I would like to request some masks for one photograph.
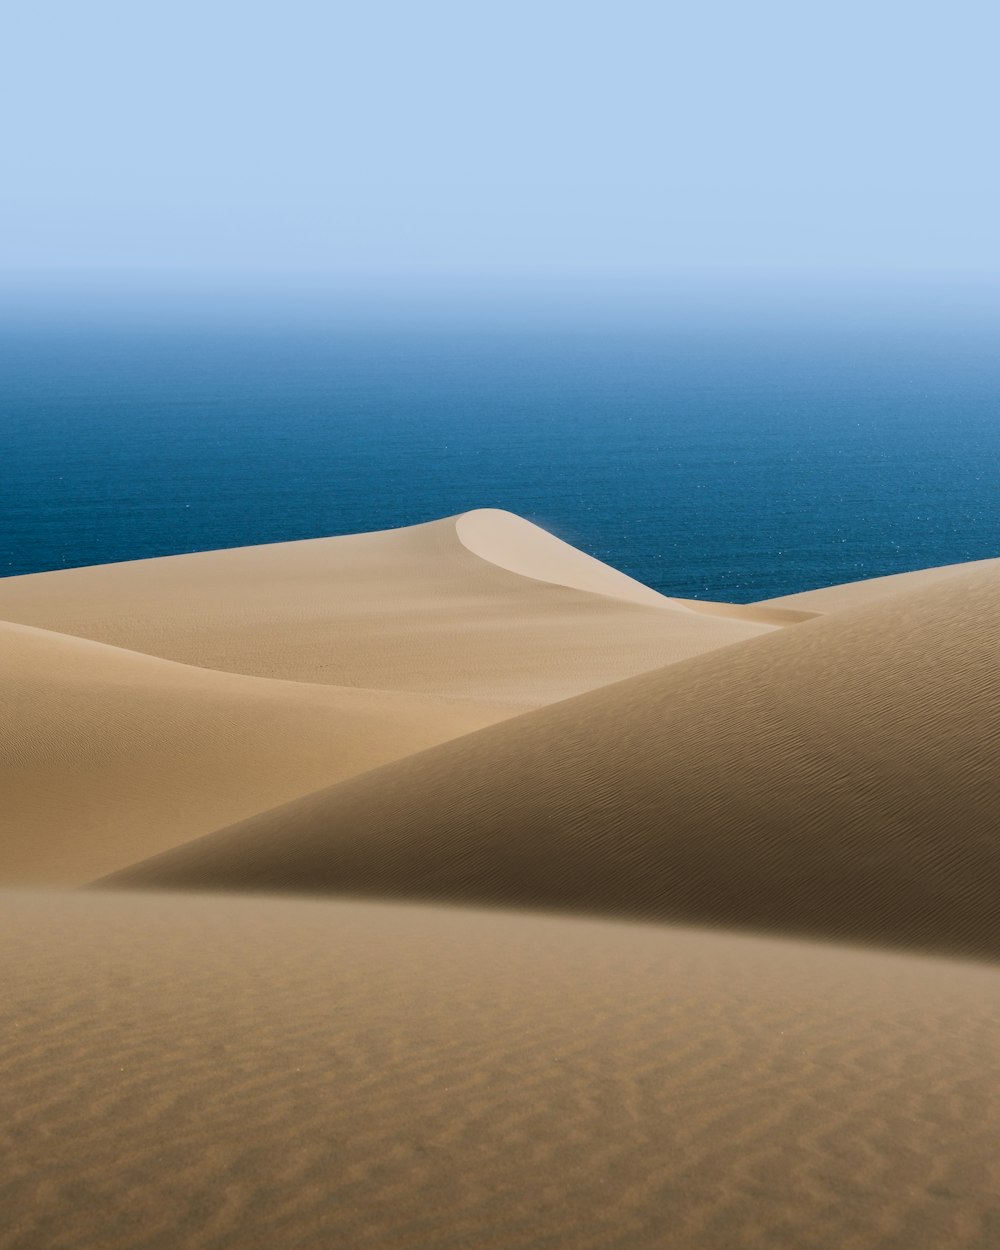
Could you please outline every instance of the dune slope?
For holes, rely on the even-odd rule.
[[[798,611],[818,614],[861,606],[889,596],[931,585],[952,577],[978,571],[994,571],[1000,573],[1000,557],[983,560],[928,568],[900,574],[864,579],[859,581],[807,591],[763,601],[753,606],[769,613]]]
[[[212,669],[290,680],[449,695],[536,706],[769,631],[782,621],[751,621],[697,612],[668,600],[507,512],[484,510],[459,517],[392,531],[177,556],[0,579],[0,618]]]
[[[821,1250],[984,1250],[996,1242],[1000,1177],[1000,972],[948,961],[659,928],[426,908],[286,900],[24,893],[2,896],[0,1047],[0,1247],[75,1250],[287,1250],[340,1246],[361,1250],[662,1250]]]
[[[456,538],[464,547],[487,563],[533,580],[663,609],[673,606],[676,602],[594,558],[517,515],[498,509],[477,509],[454,518]]]
[[[1000,956],[1000,845],[996,818],[1000,808],[1000,574],[988,566],[638,677],[489,728],[373,771],[123,871],[111,883],[143,887],[327,891],[571,908],[840,937],[988,956]]]
[[[2,792],[0,881],[79,885],[99,875],[315,788],[504,718],[516,709],[437,697],[294,683],[213,672],[30,627],[0,622],[0,788]]]

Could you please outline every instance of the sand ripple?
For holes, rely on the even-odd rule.
[[[270,1250],[316,1246],[616,1250],[634,1247],[890,1250],[988,1249],[1000,1227],[1000,972],[972,965],[674,929],[399,906],[194,897],[7,895],[2,970],[5,998],[0,1042],[3,1250],[189,1250]]]

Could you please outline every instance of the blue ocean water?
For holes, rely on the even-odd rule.
[[[877,326],[784,318],[771,323],[610,323],[446,323],[241,322],[130,324],[127,319],[34,319],[1,326],[0,574],[7,575],[187,551],[393,527],[487,505],[514,510],[663,592],[744,602],[848,580],[1000,554],[1000,352],[990,327],[880,322]]]

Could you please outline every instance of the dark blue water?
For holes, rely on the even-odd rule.
[[[385,528],[490,505],[516,511],[661,591],[744,602],[842,581],[1000,554],[1000,354],[987,328],[803,325],[791,318],[769,325],[532,325],[350,328],[347,324],[161,326],[29,324],[1,329],[0,572],[6,575],[203,549]]]

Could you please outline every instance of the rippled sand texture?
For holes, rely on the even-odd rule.
[[[5,1155],[0,1244],[7,1250],[57,1246],[183,1250],[344,1246],[404,1250],[470,1247],[681,1248],[989,1248],[1000,1233],[1000,973],[971,965],[665,928],[385,905],[184,896],[6,896],[4,1029],[0,1063],[0,1137]]]
[[[657,594],[509,513],[484,510],[410,529],[0,579],[0,1082],[0,1250],[829,1250],[994,1250],[1000,1237],[1000,561],[985,561],[743,606],[684,602]]]

